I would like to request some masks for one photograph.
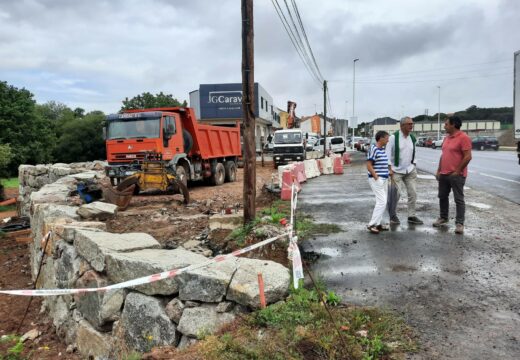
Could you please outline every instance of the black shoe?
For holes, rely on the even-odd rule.
[[[417,217],[415,216],[412,217],[408,217],[408,223],[422,225],[423,223],[424,222]]]
[[[400,224],[400,221],[398,217],[396,216],[392,216],[394,217],[391,217],[389,222],[390,222],[391,225],[396,225]]]
[[[377,229],[381,232],[382,231],[389,231],[389,226],[385,224],[379,224],[381,225],[377,225]]]

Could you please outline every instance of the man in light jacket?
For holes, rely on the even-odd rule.
[[[416,186],[417,172],[415,162],[415,147],[416,139],[411,132],[413,128],[413,119],[409,117],[401,118],[400,125],[400,130],[391,135],[386,146],[386,151],[389,162],[389,167],[393,174],[391,178],[391,186],[388,198],[388,208],[390,219],[390,224],[401,224],[396,212],[397,203],[401,195],[403,195],[406,188],[407,198],[408,223],[413,224],[424,224],[416,215]]]

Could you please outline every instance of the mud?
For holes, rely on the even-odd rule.
[[[344,175],[328,176],[310,180],[300,195],[299,204],[301,210],[313,216],[319,222],[339,224],[343,229],[342,233],[314,238],[303,243],[302,248],[317,259],[312,269],[320,275],[328,286],[342,296],[343,301],[363,305],[373,305],[391,309],[400,314],[415,328],[420,337],[421,351],[409,357],[413,359],[517,359],[520,349],[520,246],[517,237],[520,220],[520,206],[516,204],[481,191],[466,188],[466,230],[463,236],[454,234],[454,218],[447,227],[438,229],[430,226],[438,216],[437,182],[426,177],[418,180],[417,189],[418,195],[417,214],[426,224],[413,226],[406,223],[406,203],[402,199],[398,206],[398,215],[403,223],[377,235],[369,234],[366,229],[374,204],[374,197],[367,183],[363,156],[355,153],[353,164],[347,168]],[[455,215],[454,203],[450,200],[450,217]]]

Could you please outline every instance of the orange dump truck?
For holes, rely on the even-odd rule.
[[[219,185],[227,181],[231,182],[236,180],[237,159],[241,156],[240,129],[238,122],[234,127],[217,126],[200,124],[197,120],[193,109],[185,107],[169,107],[148,109],[132,110],[119,114],[108,115],[106,119],[106,148],[108,164],[105,172],[115,186],[125,178],[140,170],[146,154],[153,153],[157,154],[165,164],[168,172],[173,174],[184,183],[206,179],[214,185]]]

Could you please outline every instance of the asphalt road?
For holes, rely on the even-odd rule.
[[[425,225],[415,226],[406,224],[406,204],[403,198],[398,205],[398,214],[403,223],[375,236],[366,230],[375,201],[367,181],[365,162],[362,153],[355,153],[353,164],[345,168],[345,174],[324,176],[308,180],[299,196],[298,207],[300,211],[313,217],[317,222],[338,224],[342,229],[341,233],[319,236],[302,242],[301,249],[307,256],[318,259],[312,265],[313,272],[322,279],[330,290],[334,290],[347,303],[382,307],[399,313],[418,333],[421,345],[421,351],[408,357],[412,359],[517,359],[520,352],[520,246],[518,240],[518,225],[520,221],[520,206],[496,196],[471,188],[466,190],[466,230],[464,235],[454,235],[454,203],[450,200],[450,224],[443,228],[434,228],[430,225],[438,216],[437,183],[432,176],[421,176],[418,181],[417,215],[424,220]],[[428,150],[423,153],[439,156],[439,151]],[[499,155],[491,152],[489,156]]]
[[[484,151],[472,150],[472,159],[469,165],[466,186],[472,187],[476,189],[483,190],[511,201],[520,205],[520,168],[517,155],[515,151],[498,151],[488,150]],[[418,169],[433,174],[436,172],[441,152],[441,149],[434,149],[418,147],[416,153]]]

